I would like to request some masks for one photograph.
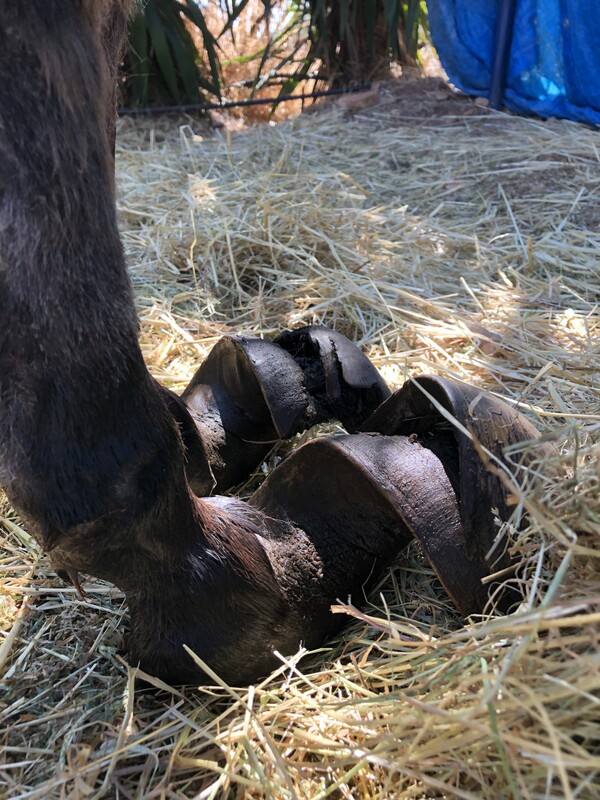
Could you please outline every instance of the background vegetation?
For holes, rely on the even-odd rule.
[[[274,97],[292,92],[299,86],[306,90],[316,86],[346,87],[389,76],[393,64],[417,64],[419,46],[428,34],[427,10],[424,0],[147,0],[130,22],[130,42],[122,73],[122,97],[124,106],[171,105],[239,98],[241,89],[247,98],[262,93]]]

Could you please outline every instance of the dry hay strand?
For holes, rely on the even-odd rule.
[[[126,614],[119,592],[99,582],[89,583],[86,603],[58,581],[17,518],[3,505],[1,686],[0,705],[0,794],[12,798],[522,798],[598,798],[600,791],[600,584],[598,567],[600,430],[598,229],[599,157],[596,131],[565,122],[529,120],[489,113],[450,99],[431,115],[384,92],[377,107],[352,116],[335,109],[290,122],[212,138],[195,134],[189,125],[146,124],[122,132],[118,155],[121,224],[142,323],[141,344],[154,376],[180,390],[219,336],[230,331],[263,336],[304,323],[329,323],[360,343],[393,385],[427,370],[477,384],[521,408],[556,446],[556,455],[533,464],[514,493],[515,514],[508,526],[516,567],[494,579],[510,581],[522,594],[522,606],[509,618],[490,613],[465,623],[455,614],[416,545],[403,553],[369,598],[341,598],[338,611],[354,618],[343,636],[307,659],[283,658],[280,671],[247,690],[226,687],[214,675],[207,686],[183,690],[139,684],[122,659]],[[286,449],[273,453],[268,470]]]

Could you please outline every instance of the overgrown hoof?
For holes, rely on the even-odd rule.
[[[272,342],[256,338],[237,336],[225,337],[216,344],[180,398],[170,398],[171,408],[180,423],[188,453],[187,474],[193,490],[200,496],[224,491],[246,479],[278,442],[321,422],[337,419],[350,430],[355,430],[391,394],[382,378],[366,356],[343,335],[322,326],[309,326],[283,333]],[[189,415],[193,423],[181,418]]]
[[[447,553],[429,554],[429,543],[422,541],[426,553],[457,608],[464,613],[482,609],[481,601],[473,604],[463,601],[465,596],[484,598],[488,594],[474,591],[473,580],[479,580],[479,576],[506,569],[511,564],[506,538],[499,523],[509,520],[516,501],[514,491],[532,461],[548,453],[551,447],[536,441],[541,436],[536,428],[514,408],[478,388],[442,377],[425,375],[409,381],[380,406],[362,426],[361,430],[393,435],[412,436],[439,458],[455,493],[462,526],[460,548],[472,569],[472,575],[463,569],[455,591],[455,565]],[[515,597],[508,591],[503,598],[503,607],[507,606]],[[472,585],[465,595],[460,586]]]

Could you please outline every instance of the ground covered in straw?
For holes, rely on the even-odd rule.
[[[568,122],[530,120],[490,113],[470,102],[453,99],[439,83],[384,87],[368,108],[332,108],[285,123],[214,136],[171,121],[127,127],[121,131],[118,155],[121,224],[140,315],[143,352],[155,377],[179,390],[220,335],[232,331],[268,336],[286,327],[313,322],[332,324],[361,345],[394,386],[421,372],[434,372],[472,382],[518,405],[557,447],[557,457],[538,464],[516,492],[512,548],[519,567],[508,576],[524,596],[520,611],[507,618],[490,615],[464,623],[453,610],[416,547],[401,555],[362,611],[345,609],[356,617],[341,639],[307,661],[282,663],[279,673],[247,690],[210,686],[183,690],[141,688],[122,658],[127,620],[121,597],[112,587],[89,581],[84,603],[59,581],[9,506],[1,505],[0,797],[15,798],[597,798],[600,794],[600,591],[599,562],[600,351],[598,306],[600,295],[600,146],[596,132]]]

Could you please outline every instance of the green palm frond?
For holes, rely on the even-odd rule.
[[[197,103],[203,99],[205,93],[220,97],[221,85],[217,42],[208,29],[200,6],[193,0],[147,0],[129,22],[129,45],[124,64],[124,78],[122,86],[123,101],[126,105],[143,106],[154,104],[170,104]],[[201,60],[192,30],[198,33],[209,64],[208,74],[204,74]]]
[[[226,63],[256,64],[252,80],[252,94],[267,83],[274,72],[285,77],[281,92],[288,92],[317,70],[320,79],[332,86],[348,86],[384,76],[393,60],[403,63],[417,63],[419,44],[428,31],[427,9],[424,0],[260,0],[263,9],[261,19],[272,23],[273,30],[268,42],[228,59]],[[124,64],[123,97],[125,105],[200,103],[204,98],[221,99],[223,87],[220,40],[227,35],[235,45],[236,29],[251,0],[147,0],[131,20],[129,47]],[[207,21],[216,8],[226,22],[219,22],[220,32],[214,35]]]

